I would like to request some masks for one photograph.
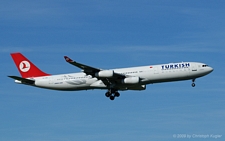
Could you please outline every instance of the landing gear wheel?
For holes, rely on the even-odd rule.
[[[115,92],[115,96],[118,97],[120,96],[120,93],[119,92]]]
[[[110,96],[110,100],[114,100],[116,98],[114,96]]]
[[[110,100],[114,100],[115,98],[120,96],[120,94],[117,89],[108,89],[108,90],[105,94],[106,97],[109,97]]]
[[[106,97],[110,97],[111,93],[110,92],[106,92],[105,95]]]

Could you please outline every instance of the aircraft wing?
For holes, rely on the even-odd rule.
[[[97,68],[96,68],[86,65],[73,61],[73,60],[66,56],[64,56],[65,60],[69,63],[83,70],[86,74],[91,75],[92,75],[102,70]]]
[[[97,68],[93,67],[83,64],[73,61],[73,60],[66,56],[64,56],[65,60],[69,63],[77,67],[82,69],[84,73],[86,73],[88,75],[93,75],[91,76],[96,77],[100,80],[102,80],[105,85],[109,86],[110,84],[114,84],[119,81],[120,81],[125,78],[127,77],[125,75],[113,72],[113,76],[111,77],[100,77],[96,76],[96,73],[99,73],[100,71],[104,71],[104,70]]]
[[[21,83],[30,84],[31,85],[35,83],[35,81],[33,80],[20,77],[16,76],[7,76],[9,77],[16,80],[23,82]]]

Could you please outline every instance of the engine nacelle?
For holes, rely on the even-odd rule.
[[[103,70],[95,74],[96,77],[108,78],[113,77],[114,71],[112,70]]]
[[[136,84],[140,82],[140,78],[138,77],[129,77],[124,79],[123,78],[122,83],[127,84]]]

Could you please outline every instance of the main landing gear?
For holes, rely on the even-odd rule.
[[[192,87],[195,87],[195,82],[194,84],[195,80],[196,79],[192,79]]]
[[[120,94],[117,90],[113,89],[109,89],[105,94],[105,96],[110,98],[110,100],[114,100],[116,98],[114,97],[119,97],[120,95]]]

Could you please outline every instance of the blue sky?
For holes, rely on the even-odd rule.
[[[67,1],[54,0],[24,1],[17,1],[10,0],[0,2],[0,57],[1,61],[0,74],[1,79],[0,90],[0,140],[9,141],[91,141],[95,140],[102,141],[128,140],[133,141],[139,140],[143,141],[150,140],[166,141],[181,140],[173,137],[173,135],[183,134],[188,135],[222,135],[218,140],[224,140],[225,136],[225,88],[224,73],[225,47],[225,16],[224,1],[192,0],[183,1],[173,0],[163,1],[137,0],[103,1],[99,0]],[[214,72],[207,76],[197,79],[195,88],[191,88],[191,81],[176,82],[148,85],[146,91],[129,91],[121,92],[121,97],[111,101],[104,96],[105,90],[97,90],[73,92],[62,92],[42,89],[15,84],[7,75],[20,75],[10,56],[10,52],[21,52],[45,72],[52,74],[79,72],[80,70],[66,63],[63,56],[67,55],[77,61],[96,67],[105,69],[185,61],[205,62],[214,68]],[[197,138],[193,137],[189,140],[216,140],[212,138]]]

